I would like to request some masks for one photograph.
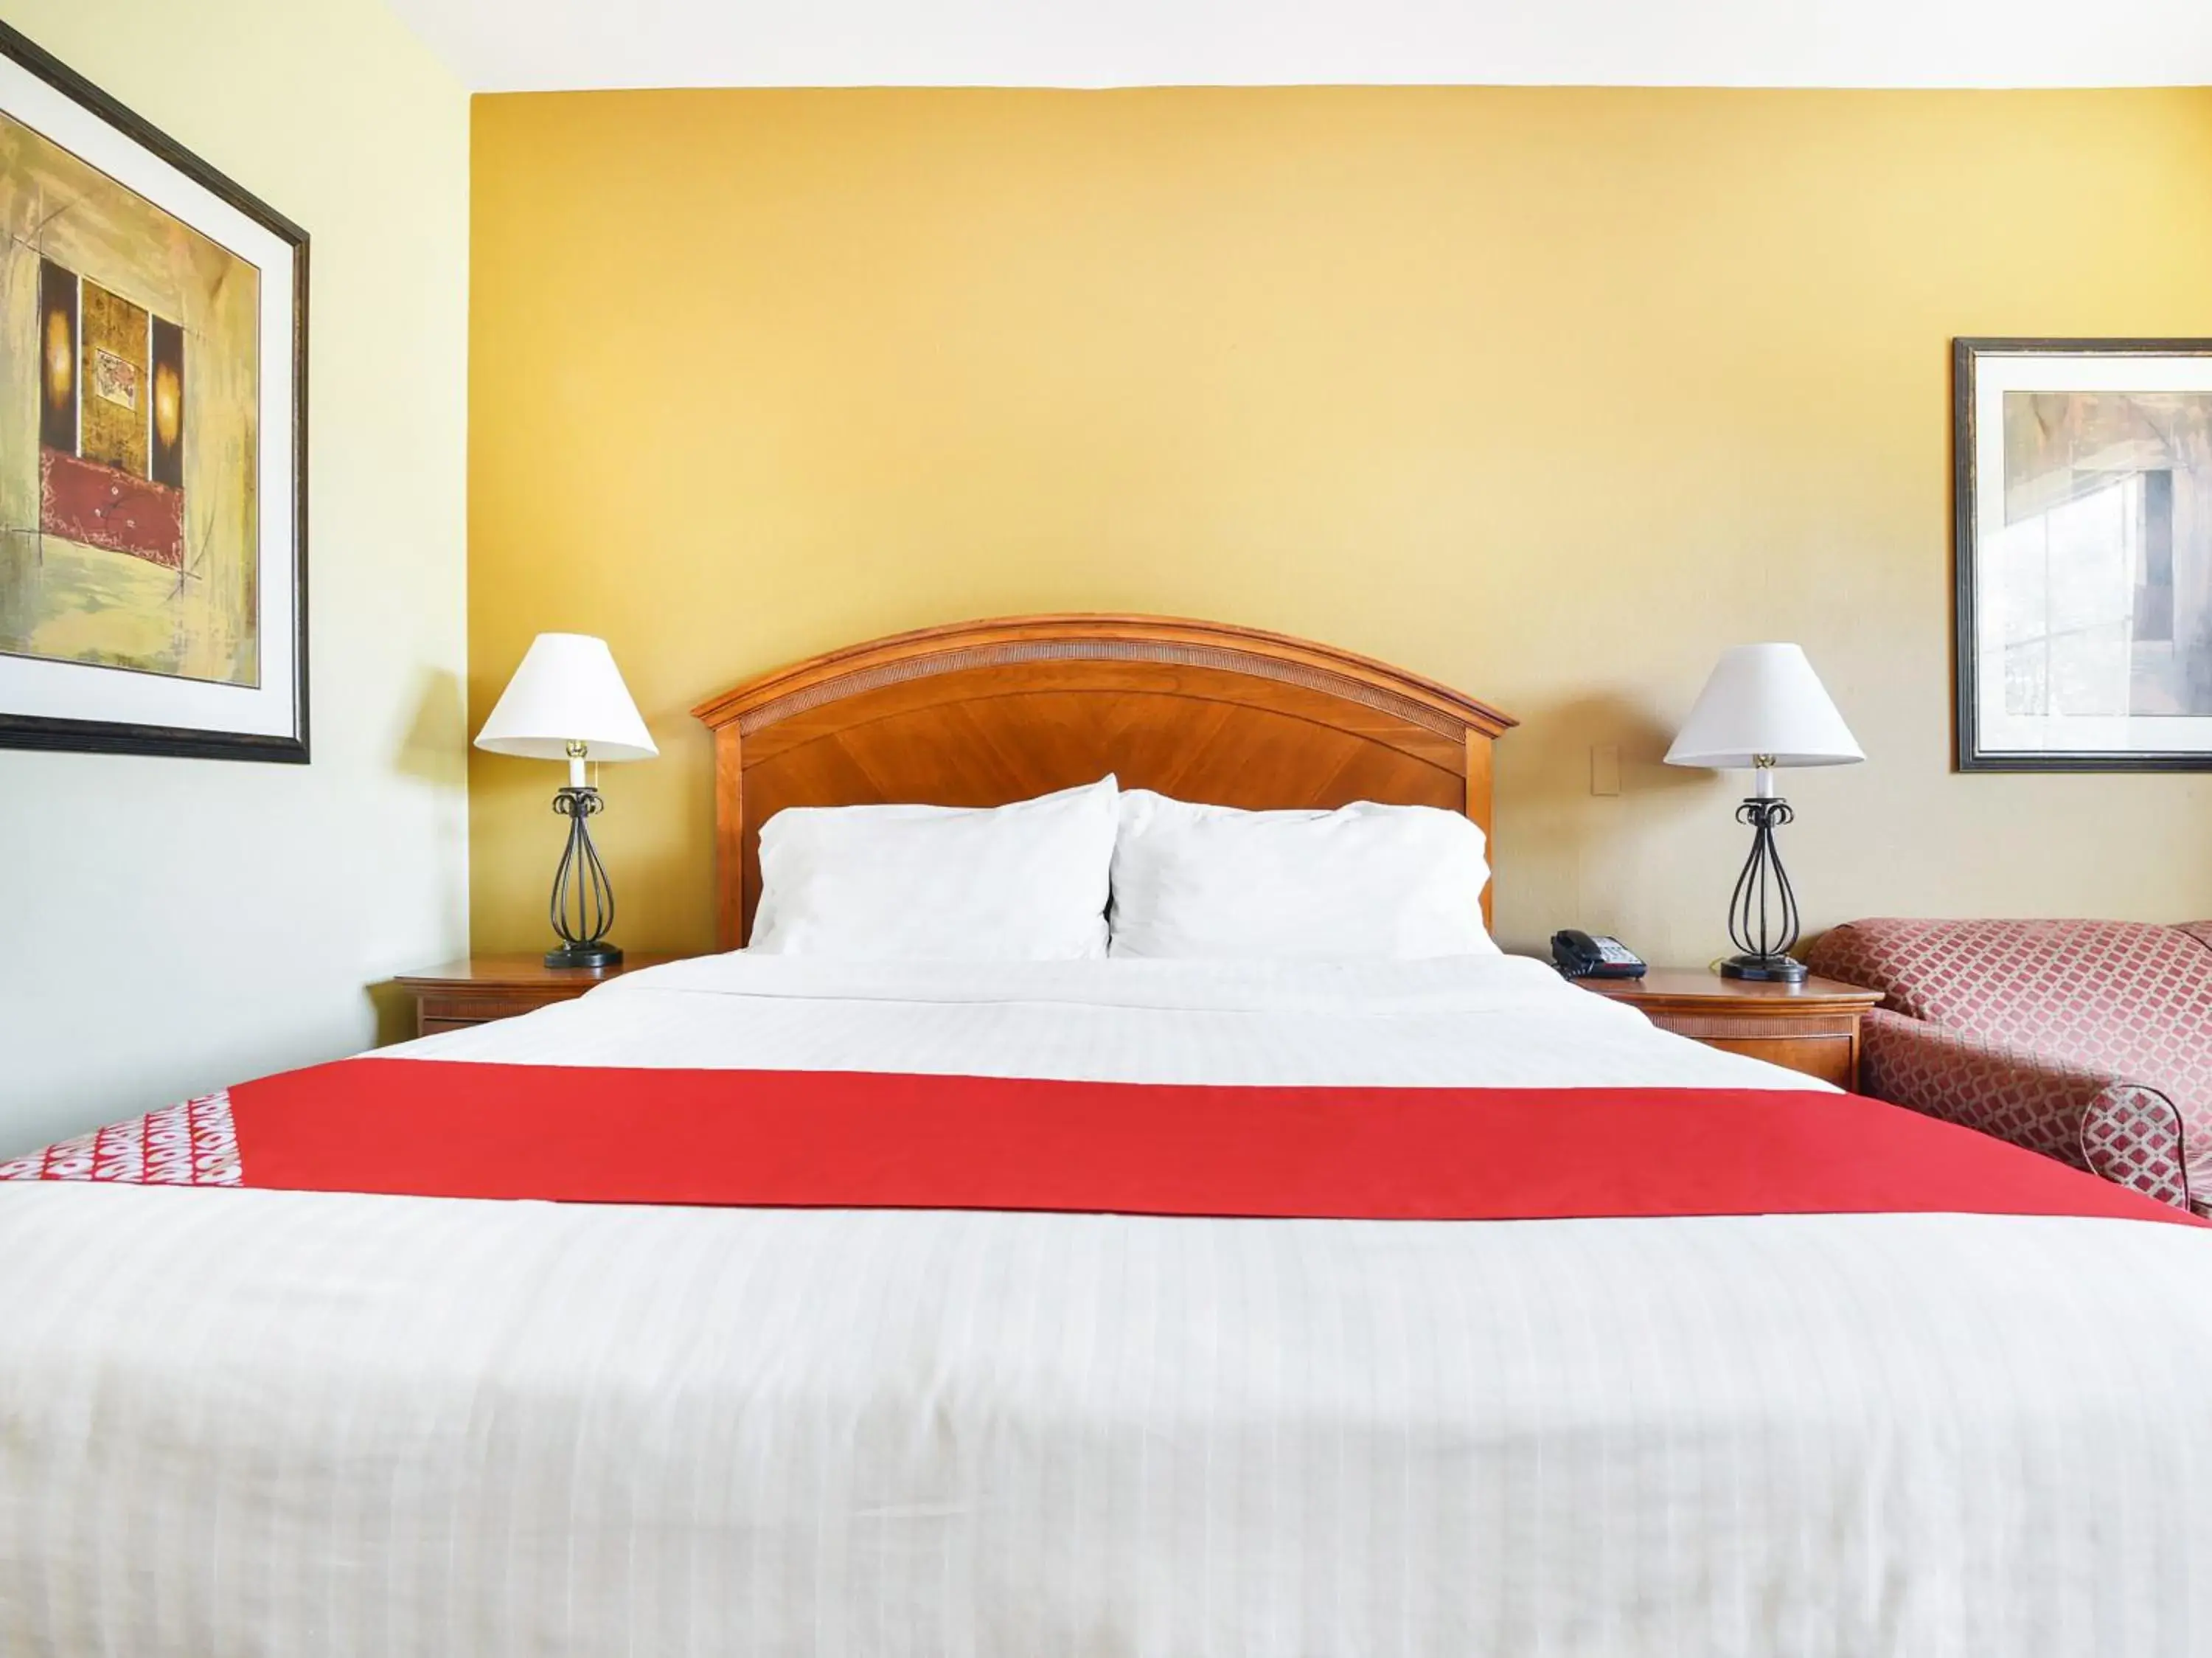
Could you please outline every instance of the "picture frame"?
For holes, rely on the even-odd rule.
[[[308,236],[305,230],[12,28],[0,23],[0,747],[306,764],[310,760],[307,592]]]
[[[1960,771],[2212,771],[2212,339],[1960,338],[1953,341],[1955,762]]]

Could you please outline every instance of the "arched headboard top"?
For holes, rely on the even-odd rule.
[[[1328,808],[1358,799],[1447,807],[1490,827],[1490,742],[1516,722],[1510,716],[1435,681],[1328,645],[1219,623],[1128,615],[1073,614],[1005,619],[934,627],[853,645],[754,678],[697,705],[693,714],[715,732],[719,933],[726,947],[744,942],[758,895],[757,828],[783,807],[902,802],[993,806],[1117,772],[1124,783],[1228,805]]]
[[[736,722],[745,735],[826,702],[882,686],[975,667],[1023,662],[1080,661],[1143,661],[1218,667],[1289,683],[1307,684],[1399,712],[1441,733],[1457,735],[1472,728],[1494,738],[1517,723],[1516,718],[1431,680],[1333,646],[1244,627],[1191,619],[1108,613],[1073,613],[1001,619],[939,625],[851,645],[757,676],[698,704],[691,712],[712,728]]]

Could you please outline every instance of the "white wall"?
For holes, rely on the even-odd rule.
[[[2190,86],[2212,82],[2212,8],[2201,0],[2104,0],[2089,14],[2075,0],[391,0],[477,90],[866,86],[1109,87],[1406,84],[1948,88]]]
[[[9,23],[308,230],[312,239],[310,529],[312,765],[307,767],[0,750],[0,1155],[216,1085],[362,1049],[378,1032],[369,987],[397,971],[462,954],[466,948],[465,509],[469,121],[466,93],[376,0],[10,0]]]

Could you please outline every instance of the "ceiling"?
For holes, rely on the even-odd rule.
[[[2204,0],[388,0],[418,34],[475,90],[861,84],[1100,87],[1170,84],[1458,83],[1945,87],[2212,85],[2212,4]]]

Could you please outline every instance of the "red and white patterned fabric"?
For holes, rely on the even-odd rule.
[[[1807,954],[1814,972],[1885,991],[1885,1004],[1865,1021],[1862,1085],[1865,1092],[2027,1146],[2172,1204],[2212,1215],[2212,921],[2173,927],[2119,922],[1870,919],[1833,929]]]
[[[228,1091],[218,1091],[119,1124],[101,1127],[12,1161],[0,1161],[0,1180],[76,1180],[141,1185],[235,1186],[241,1183],[241,1170]]]

